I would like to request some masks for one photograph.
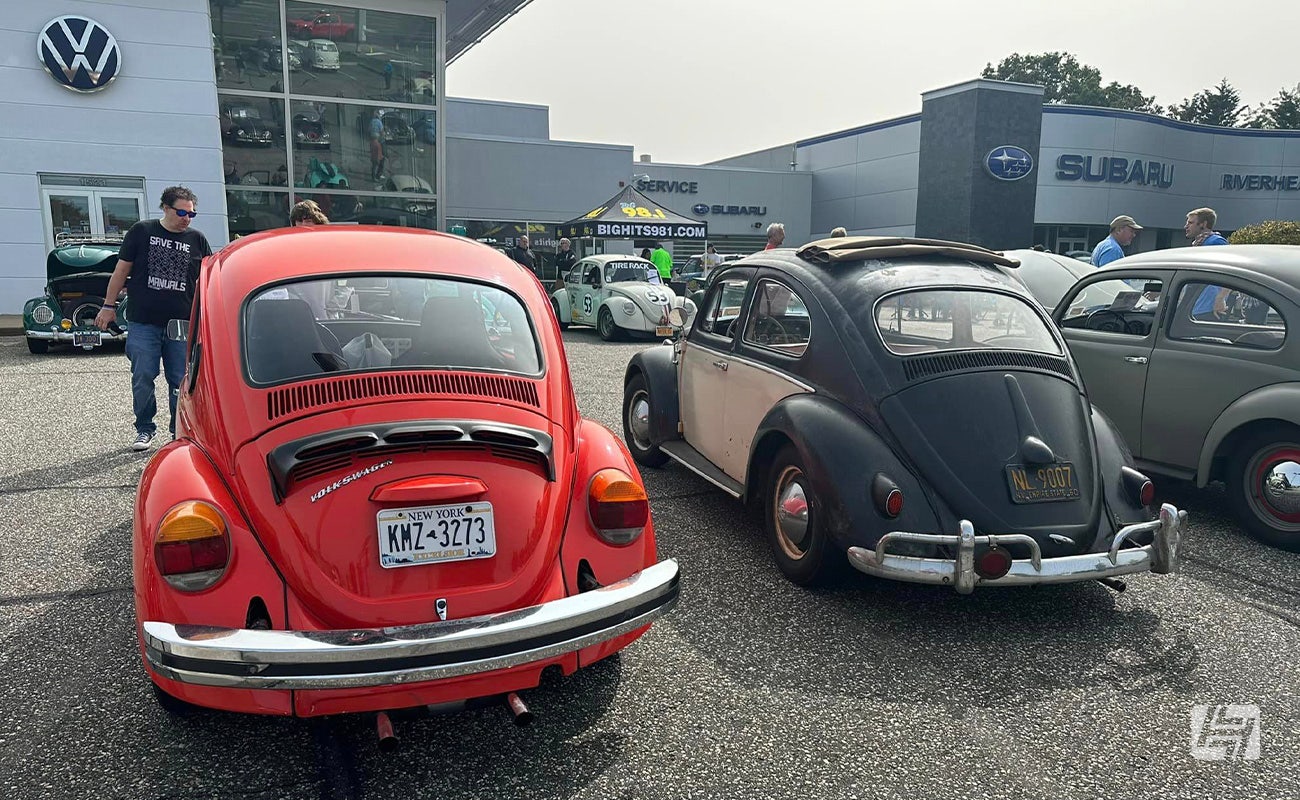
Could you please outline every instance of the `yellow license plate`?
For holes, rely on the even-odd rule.
[[[1071,463],[1063,462],[1055,464],[1041,466],[1019,465],[1009,465],[1005,468],[1013,503],[1020,504],[1065,501],[1077,499],[1081,496],[1077,481],[1076,471]]]

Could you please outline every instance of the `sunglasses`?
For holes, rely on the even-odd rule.
[[[189,211],[182,209],[175,208],[174,206],[167,206],[179,216],[184,218],[185,217],[193,218],[197,217],[197,211]]]

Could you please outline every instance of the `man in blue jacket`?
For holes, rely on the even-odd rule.
[[[1122,248],[1129,245],[1136,236],[1136,232],[1142,229],[1131,216],[1121,215],[1113,219],[1110,225],[1110,235],[1104,239],[1094,248],[1090,262],[1094,267],[1099,267],[1116,260],[1123,258],[1125,254]]]

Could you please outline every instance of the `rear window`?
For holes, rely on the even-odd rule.
[[[877,303],[874,322],[881,338],[890,351],[900,355],[983,348],[1027,351],[1061,355],[1062,351],[1047,325],[1028,303],[1017,297],[990,292],[962,290],[917,290],[891,295]]]
[[[244,306],[243,349],[248,378],[255,384],[271,384],[341,372],[395,369],[464,369],[536,375],[541,372],[540,350],[529,316],[520,300],[504,290],[462,280],[399,276],[362,276],[281,284],[255,293]]]

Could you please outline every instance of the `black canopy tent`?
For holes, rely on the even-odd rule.
[[[628,185],[608,201],[579,217],[559,225],[559,235],[572,238],[611,239],[707,240],[707,223],[686,217],[665,208],[635,189],[633,185]]]

